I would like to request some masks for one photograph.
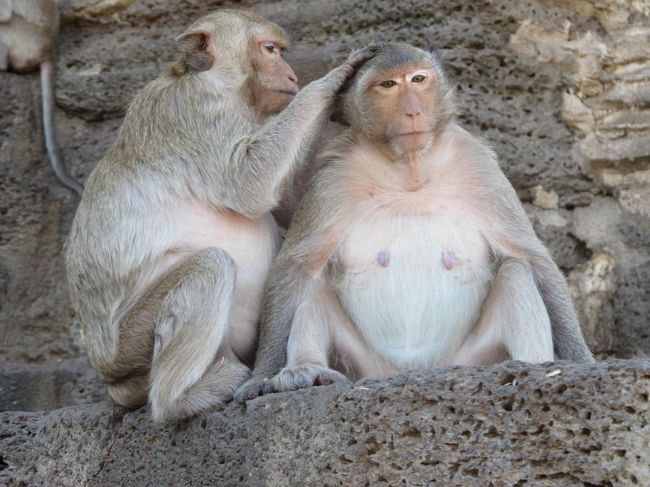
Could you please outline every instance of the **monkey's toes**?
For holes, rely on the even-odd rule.
[[[314,380],[314,385],[320,386],[324,386],[333,384],[341,382],[347,382],[350,380],[345,376],[335,371],[329,371],[326,373],[319,373],[316,377],[315,382]]]
[[[296,367],[283,369],[273,380],[273,385],[277,391],[291,391],[314,386],[329,385],[339,382],[344,382],[348,381],[347,377],[336,371],[320,366],[309,364],[304,364]]]
[[[271,381],[265,378],[254,378],[242,385],[236,392],[234,396],[234,400],[239,403],[242,403],[256,398],[267,393],[276,392],[272,386]]]

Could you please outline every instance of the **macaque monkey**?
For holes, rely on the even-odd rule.
[[[371,47],[354,52],[346,62],[299,92],[295,73],[282,57],[289,41],[279,26],[254,13],[223,10],[202,17],[178,38],[181,60],[137,94],[130,106],[113,145],[90,176],[71,230],[67,252],[67,271],[73,305],[81,321],[90,359],[116,403],[133,408],[148,403],[154,420],[172,420],[189,416],[226,401],[249,375],[255,351],[264,283],[280,242],[279,231],[271,213],[326,119],[336,93],[372,53]]]
[[[508,358],[535,363],[563,359],[585,362],[593,360],[581,333],[564,277],[534,233],[514,190],[499,167],[495,153],[455,122],[452,92],[438,59],[433,54],[408,45],[395,43],[384,46],[356,74],[342,98],[344,115],[351,127],[322,154],[321,166],[295,215],[269,277],[261,327],[258,353],[252,377],[235,395],[240,402],[265,392],[284,391],[362,377],[388,377],[409,369],[471,364],[491,364]]]
[[[52,51],[59,28],[59,18],[56,0],[0,0],[0,70],[6,70],[10,67],[17,72],[29,72],[40,66],[42,109],[42,120],[47,152],[52,167],[59,181],[68,188],[81,196],[83,190],[82,186],[69,176],[64,166],[55,137],[53,116],[54,98]]]

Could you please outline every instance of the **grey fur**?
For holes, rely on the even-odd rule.
[[[332,72],[302,89],[280,115],[261,119],[254,106],[248,106],[242,97],[243,88],[250,80],[249,36],[267,30],[281,34],[280,28],[255,14],[224,10],[200,18],[180,39],[181,56],[177,64],[148,85],[132,100],[115,142],[91,174],[71,230],[66,259],[72,302],[81,320],[90,359],[118,403],[130,406],[142,405],[148,396],[154,419],[173,419],[190,415],[226,400],[247,376],[246,357],[236,355],[232,347],[238,324],[228,320],[233,304],[232,284],[238,280],[236,265],[246,265],[219,248],[201,249],[191,235],[211,230],[237,243],[237,230],[196,227],[186,236],[175,236],[176,226],[185,224],[183,215],[173,217],[183,203],[189,202],[223,221],[235,218],[245,222],[266,221],[311,146],[336,93],[358,66],[372,54],[367,50],[358,51]],[[210,69],[195,71],[186,59],[193,54],[184,40],[196,30],[209,33],[221,56]],[[159,277],[157,270],[179,244],[199,252]],[[263,241],[252,244],[275,247],[275,225],[264,230]],[[254,331],[245,340],[254,344]],[[243,255],[256,248],[241,249]]]

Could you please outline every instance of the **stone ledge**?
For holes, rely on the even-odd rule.
[[[227,404],[223,409],[171,425],[152,424],[145,409],[130,412],[105,402],[38,413],[7,412],[0,415],[0,484],[17,485],[313,485],[419,485],[435,483],[446,485],[650,485],[650,360],[617,360],[586,366],[561,362],[535,366],[511,361],[494,367],[457,368],[409,373],[387,381],[372,380],[262,397],[243,405]]]

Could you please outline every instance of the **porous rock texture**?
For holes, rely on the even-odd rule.
[[[486,368],[455,368],[430,372],[413,372],[388,381],[370,380],[351,385],[319,387],[294,393],[274,394],[248,402],[246,406],[228,404],[224,409],[171,425],[153,425],[144,409],[132,412],[104,403],[70,407],[46,413],[3,413],[0,417],[0,483],[44,485],[250,485],[254,486],[337,485],[478,485],[591,486],[650,485],[650,361],[636,359],[585,366],[560,362],[534,366],[513,362]]]
[[[1,439],[0,481],[41,485],[121,485],[120,475],[150,484],[245,483],[270,485],[305,482],[349,485],[386,482],[498,485],[625,485],[648,485],[648,362],[640,360],[650,355],[650,1],[646,0],[404,0],[337,1],[295,0],[225,2],[212,0],[60,0],[61,30],[56,47],[56,124],[61,147],[72,176],[83,182],[114,139],[130,98],[175,59],[174,38],[199,15],[222,6],[251,8],[286,27],[295,44],[286,56],[304,85],[340,63],[352,48],[377,39],[401,41],[438,50],[456,87],[461,123],[494,146],[538,233],[567,274],[588,343],[598,357],[631,359],[586,367],[557,365],[564,372],[553,378],[543,376],[551,367],[515,365],[416,373],[387,382],[368,382],[365,387],[330,387],[260,399],[244,407],[235,405],[172,427],[151,425],[144,411],[130,413],[103,402],[107,395],[85,358],[79,323],[70,307],[63,270],[63,246],[79,200],[57,182],[49,166],[42,139],[38,74],[0,73],[0,410],[6,410]]]

